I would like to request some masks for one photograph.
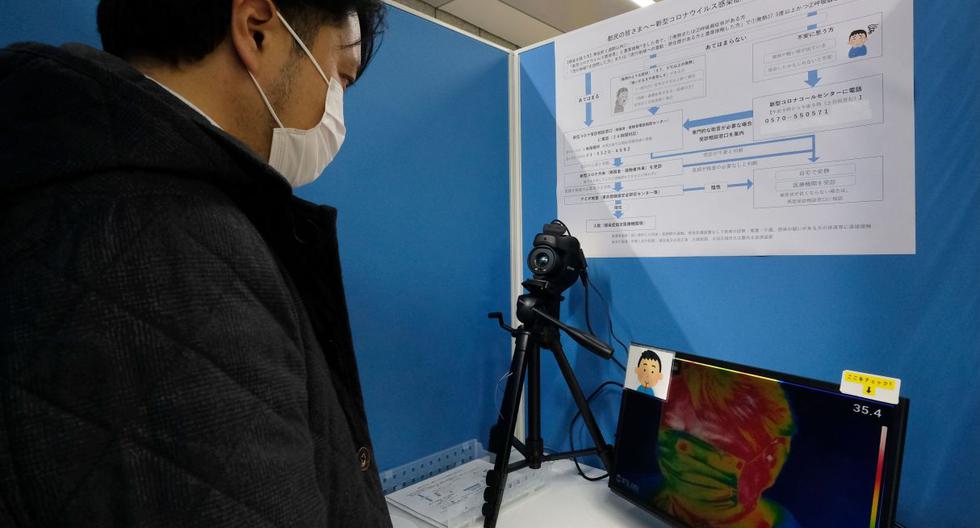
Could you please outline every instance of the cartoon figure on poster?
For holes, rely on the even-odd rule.
[[[626,105],[629,99],[629,89],[626,87],[621,87],[617,92],[614,108],[614,113],[621,113],[625,111]]]
[[[850,59],[866,56],[868,52],[866,45],[871,34],[875,32],[878,26],[877,24],[870,24],[866,30],[862,28],[852,31],[848,38],[848,44],[850,48],[848,55]]]
[[[682,362],[673,375],[670,398],[664,403],[658,433],[658,461],[663,477],[652,498],[653,503],[660,509],[692,526],[719,528],[801,528],[792,513],[779,503],[763,495],[774,485],[789,457],[791,441],[796,431],[795,421],[787,396],[777,382]]]
[[[674,354],[666,351],[633,345],[630,349],[628,362],[629,366],[625,382],[625,387],[650,396],[666,400],[670,379],[670,375]]]

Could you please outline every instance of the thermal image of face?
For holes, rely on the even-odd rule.
[[[664,479],[654,498],[654,503],[658,508],[691,526],[719,528],[794,528],[798,526],[792,515],[778,504],[763,497],[763,492],[773,486],[789,455],[791,439],[795,431],[794,421],[786,396],[777,382],[760,378],[742,376],[723,370],[686,363],[672,376],[670,397],[664,404],[658,436],[658,460]]]

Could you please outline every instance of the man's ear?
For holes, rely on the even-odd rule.
[[[276,9],[271,0],[232,0],[232,10],[229,37],[234,48],[247,70],[255,74],[259,71],[263,55],[268,49],[269,35],[281,29],[281,24],[277,21]]]

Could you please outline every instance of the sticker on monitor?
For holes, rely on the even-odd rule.
[[[672,368],[674,353],[656,348],[637,344],[631,344],[629,354],[624,387],[666,401]]]
[[[901,383],[900,379],[887,377],[855,371],[845,370],[842,374],[840,392],[851,395],[895,405],[899,403],[899,395]]]

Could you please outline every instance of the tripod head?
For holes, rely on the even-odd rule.
[[[543,226],[543,232],[535,236],[533,248],[527,257],[528,265],[534,276],[521,283],[528,292],[518,298],[516,313],[518,320],[532,330],[541,333],[544,340],[557,339],[557,329],[563,330],[580,345],[603,359],[610,359],[614,353],[612,347],[591,334],[559,321],[560,304],[565,298],[560,294],[581,277],[586,284],[586,260],[579,241],[568,233],[567,227],[557,219]],[[514,335],[516,330],[504,324],[502,313],[492,312],[487,317],[497,319],[501,327]]]

